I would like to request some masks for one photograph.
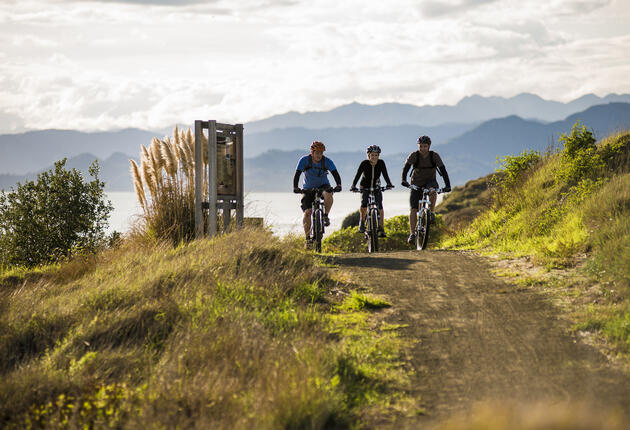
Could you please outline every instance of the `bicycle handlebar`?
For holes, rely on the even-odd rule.
[[[357,193],[363,192],[363,190],[369,190],[370,192],[374,191],[378,191],[380,190],[381,192],[389,190],[393,188],[394,187],[384,187],[380,186],[382,187],[371,187],[367,188],[367,187],[356,189],[352,190],[354,189],[349,190],[352,192]]]
[[[411,184],[410,185],[406,187],[415,190],[423,190],[426,192],[430,192],[435,191],[437,194],[444,193],[444,192],[443,188],[425,187],[421,187]]]
[[[295,190],[296,194],[299,190],[299,194],[303,194],[319,192],[323,192],[325,191],[331,193],[331,194],[336,192],[333,187],[318,187],[314,188],[311,188],[307,189],[299,188]]]

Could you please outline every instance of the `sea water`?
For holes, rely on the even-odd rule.
[[[262,217],[266,226],[270,227],[275,234],[282,236],[292,233],[303,234],[302,221],[302,212],[300,208],[301,195],[284,192],[251,192],[245,194],[245,217]],[[132,192],[107,192],[107,197],[112,203],[114,208],[109,221],[109,231],[126,232],[134,221],[138,219],[142,211],[137,201],[136,194]],[[334,203],[329,216],[332,225],[326,231],[330,232],[340,228],[344,218],[351,213],[359,209],[360,201],[360,194],[348,192],[334,193]],[[396,190],[383,192],[383,201],[386,218],[409,213],[409,192]]]

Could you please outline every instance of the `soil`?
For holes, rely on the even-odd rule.
[[[333,257],[334,262],[372,293],[385,297],[392,305],[379,316],[391,324],[401,324],[400,335],[413,340],[414,345],[408,355],[408,365],[414,370],[409,394],[418,399],[423,412],[419,415],[397,417],[395,428],[417,428],[469,410],[478,402],[512,401],[526,404],[543,401],[548,404],[577,404],[583,402],[594,407],[618,408],[630,417],[630,376],[621,368],[614,366],[603,352],[583,341],[583,337],[571,330],[571,323],[546,293],[533,287],[518,286],[492,274],[492,262],[488,258],[467,252],[431,250],[427,251],[405,251],[370,254],[346,254]]]

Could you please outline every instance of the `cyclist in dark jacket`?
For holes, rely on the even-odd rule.
[[[311,143],[310,154],[301,157],[297,165],[293,180],[293,189],[295,193],[300,193],[303,191],[298,187],[300,175],[304,172],[304,182],[303,186],[304,190],[325,187],[327,190],[323,192],[325,210],[323,222],[325,226],[330,226],[329,213],[333,203],[333,191],[337,192],[341,191],[341,179],[337,169],[332,160],[324,156],[325,146],[321,141],[315,141]],[[305,193],[302,198],[301,203],[301,207],[303,211],[303,225],[307,243],[310,239],[312,205],[315,195],[314,193]],[[332,174],[337,186],[333,189],[330,185],[328,178],[328,170]]]
[[[380,224],[379,237],[386,237],[383,226],[384,214],[382,200],[382,193],[380,189],[380,177],[382,173],[387,185],[388,190],[394,187],[393,186],[387,172],[386,166],[384,161],[379,159],[381,150],[379,146],[373,144],[367,148],[367,159],[361,162],[352,183],[350,191],[357,191],[356,184],[362,174],[363,175],[360,184],[362,195],[360,210],[360,217],[359,230],[361,233],[365,232],[365,222],[367,210],[368,198],[370,192],[369,188],[377,188],[375,195],[376,202],[379,208]]]
[[[407,158],[402,173],[402,185],[409,188],[409,184],[406,179],[408,171],[413,167],[412,173],[410,179],[412,184],[422,188],[440,188],[436,179],[436,168],[445,182],[444,192],[449,192],[451,189],[450,180],[443,162],[439,155],[435,151],[430,151],[431,139],[427,136],[422,136],[417,139],[418,146],[418,150],[411,153]],[[414,190],[412,189],[410,193],[410,213],[409,217],[410,233],[408,240],[410,244],[415,242],[415,230],[417,222],[417,215],[419,207],[419,201],[422,196],[422,190]],[[433,221],[433,213],[437,196],[436,192],[432,192],[429,196],[431,205],[431,221]]]

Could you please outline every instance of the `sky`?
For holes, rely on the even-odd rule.
[[[567,102],[586,94],[630,93],[630,0],[325,0],[0,0],[0,134],[52,128],[93,131],[125,128],[162,129],[176,123],[191,124],[197,119],[213,119],[229,123],[244,123],[291,111],[324,111],[352,102],[371,104],[394,102],[421,105],[454,104],[469,95],[510,97],[528,91],[546,99]]]

